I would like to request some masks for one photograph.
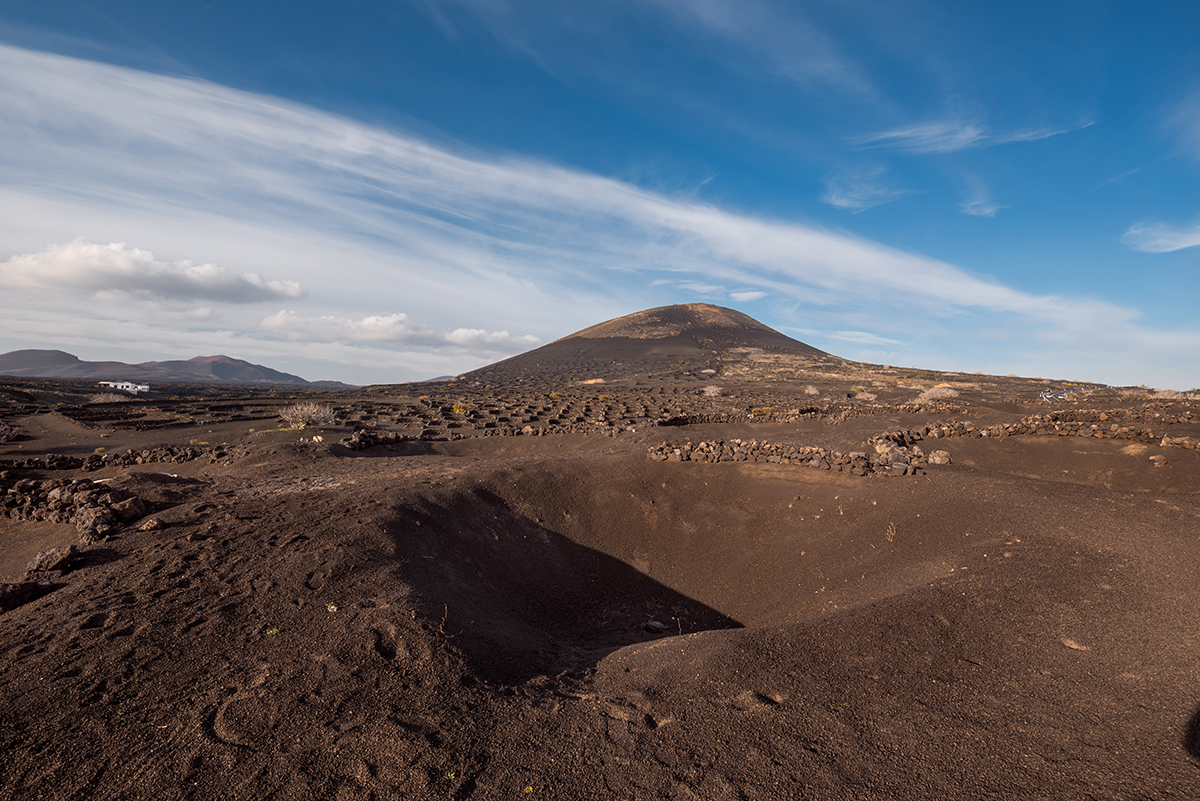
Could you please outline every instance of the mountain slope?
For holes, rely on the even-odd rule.
[[[311,383],[300,377],[222,355],[180,360],[134,364],[111,361],[86,362],[64,351],[29,349],[0,354],[0,375],[48,378],[97,380],[125,380],[146,383],[189,383],[198,382],[267,383],[303,386]]]
[[[843,363],[840,359],[787,336],[738,311],[709,304],[684,304],[653,308],[594,325],[526,353],[465,374],[464,379],[491,382],[504,382],[521,378],[536,380],[617,380],[639,376],[676,374],[681,378],[728,372],[749,363],[768,362],[808,367],[833,363]]]

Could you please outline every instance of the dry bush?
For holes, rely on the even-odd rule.
[[[333,407],[310,401],[294,404],[281,410],[279,417],[292,428],[303,428],[309,425],[332,425],[335,421],[335,413]]]
[[[132,396],[109,392],[91,394],[88,399],[88,403],[100,403],[127,402],[134,399]]]
[[[813,396],[820,395],[821,393],[819,389],[812,385],[808,385],[804,388],[804,392],[806,395]]]
[[[959,396],[959,392],[951,387],[940,386],[936,386],[925,390],[914,399],[914,402],[919,403],[931,400],[953,398]]]
[[[877,399],[877,394],[875,393],[863,391],[860,391],[855,394],[855,400],[873,401]]]
[[[704,388],[703,391],[704,396],[709,397],[721,397],[723,394],[723,388],[716,385],[709,385]]]

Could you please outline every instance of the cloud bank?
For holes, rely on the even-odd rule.
[[[216,264],[195,264],[188,260],[170,261],[156,259],[153,253],[118,243],[99,245],[78,239],[63,245],[53,245],[38,253],[13,256],[0,265],[0,285],[16,289],[39,289],[62,293],[113,293],[136,298],[184,301],[207,301],[238,304],[302,298],[305,293],[295,281],[268,281],[254,273],[235,274]]]
[[[490,353],[514,353],[540,344],[539,338],[530,335],[514,336],[507,331],[460,328],[440,334],[428,326],[414,323],[403,313],[376,315],[355,319],[330,315],[317,317],[303,317],[291,310],[282,310],[262,321],[261,328],[269,334],[293,341],[315,341],[345,343],[388,343],[405,345],[410,347],[435,349],[449,345],[472,351],[484,351]]]

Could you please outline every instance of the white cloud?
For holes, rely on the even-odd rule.
[[[881,132],[861,138],[861,143],[893,148],[919,154],[932,153],[946,153],[978,146],[985,142],[987,138],[982,127],[976,124],[950,120],[928,122]]]
[[[1093,120],[1084,120],[1066,127],[1032,129],[988,135],[981,124],[955,119],[931,121],[885,131],[859,138],[860,143],[878,147],[886,147],[918,154],[953,152],[976,147],[987,147],[1009,143],[1035,141],[1083,129],[1095,124]]]
[[[969,215],[990,218],[995,216],[999,210],[1006,207],[995,202],[987,188],[981,180],[971,177],[968,181],[970,191],[968,197],[960,207],[963,212]]]
[[[713,298],[721,298],[725,297],[727,293],[725,287],[715,284],[691,281],[678,284],[684,289],[698,295]]]
[[[768,292],[757,290],[741,290],[729,292],[730,299],[736,302],[749,302],[762,299],[768,296]]]
[[[897,345],[904,344],[899,340],[885,337],[868,332],[860,331],[839,331],[828,334],[829,338],[858,345],[867,345],[878,346]]]
[[[293,281],[268,281],[254,273],[235,274],[216,264],[158,260],[152,252],[127,247],[125,243],[94,244],[78,239],[63,245],[53,245],[38,253],[13,256],[0,265],[0,284],[11,288],[43,290],[58,293],[108,293],[154,300],[191,301],[199,300],[227,303],[254,303],[305,296],[299,284]]]
[[[826,86],[865,95],[874,94],[874,90],[864,70],[840,52],[833,42],[813,25],[796,13],[796,9],[756,0],[654,0],[655,4],[669,11],[682,20],[700,25],[707,31],[745,48],[770,64],[770,71],[805,87]]]
[[[541,340],[531,335],[513,336],[507,331],[460,328],[440,334],[427,325],[412,323],[406,314],[373,315],[357,319],[329,315],[317,317],[304,317],[291,310],[282,310],[262,321],[261,329],[271,335],[294,341],[314,341],[344,343],[392,343],[420,349],[444,349],[450,346],[475,351],[508,353],[523,350],[538,344]]]
[[[1152,253],[1166,253],[1200,245],[1200,222],[1187,226],[1176,226],[1160,223],[1141,223],[1131,226],[1121,238],[1123,243],[1136,250]]]
[[[1095,120],[1085,119],[1074,124],[1063,127],[1047,127],[1014,132],[1006,134],[1002,134],[992,137],[992,141],[998,144],[1021,142],[1036,141],[1088,128],[1095,124]]]
[[[446,342],[471,350],[481,350],[504,353],[521,351],[535,346],[541,341],[533,335],[513,336],[506,330],[502,331],[491,332],[481,329],[460,328],[445,334],[444,338]]]
[[[994,217],[999,210],[1005,207],[991,201],[990,198],[982,197],[977,197],[963,203],[960,207],[963,212],[969,215],[989,218]]]
[[[824,180],[826,190],[821,199],[824,203],[856,213],[892,201],[911,193],[904,190],[891,189],[883,185],[880,180],[886,171],[885,168],[879,167],[861,171],[844,171],[828,175]]]
[[[264,319],[260,325],[263,330],[286,339],[312,341],[429,344],[437,342],[437,338],[432,328],[411,323],[405,314],[377,315],[354,319],[329,315],[305,318],[290,310],[283,310]]]

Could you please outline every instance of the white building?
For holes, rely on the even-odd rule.
[[[128,381],[117,382],[108,381],[99,381],[98,386],[130,392],[135,395],[139,393],[151,391],[149,385],[136,384]]]

